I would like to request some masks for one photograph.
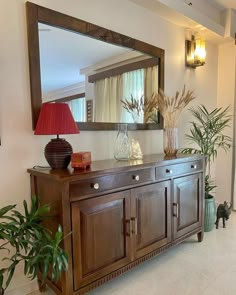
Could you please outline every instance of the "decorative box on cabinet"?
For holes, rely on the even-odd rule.
[[[93,162],[90,169],[85,171],[61,170],[30,169],[32,194],[36,194],[40,199],[42,203],[50,203],[52,208],[50,220],[44,225],[54,232],[60,223],[65,234],[72,233],[65,238],[63,246],[69,255],[69,270],[63,276],[61,282],[54,284],[48,278],[47,282],[54,290],[58,294],[68,295],[83,294],[128,270],[146,260],[151,258],[196,233],[200,242],[203,238],[204,182],[205,159],[201,156],[180,155],[173,159],[165,160],[163,155],[149,155],[142,160],[126,162],[117,162],[113,160],[106,160]]]

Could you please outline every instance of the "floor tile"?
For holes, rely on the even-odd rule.
[[[196,236],[192,237],[185,242],[169,250],[157,257],[140,265],[129,272],[90,292],[89,295],[155,295],[159,294],[164,295],[236,295],[236,285],[235,281],[236,275],[236,213],[233,212],[224,230],[221,224],[219,229],[215,229],[211,232],[205,233],[203,242],[198,244]],[[49,290],[43,295],[50,295],[55,294]],[[33,295],[39,295],[38,291],[30,294]]]

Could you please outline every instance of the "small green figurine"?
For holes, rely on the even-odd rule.
[[[224,204],[219,204],[219,205],[217,209],[216,218],[217,218],[215,223],[216,225],[216,229],[218,229],[219,219],[222,218],[223,220],[223,228],[227,227],[225,225],[225,221],[228,220],[231,213],[232,203],[229,203],[229,204],[225,201],[224,200]]]

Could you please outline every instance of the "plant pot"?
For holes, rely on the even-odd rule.
[[[205,212],[204,227],[204,231],[207,232],[212,231],[215,225],[215,216],[216,214],[215,201],[214,197],[210,195],[206,195],[208,196],[205,199]]]

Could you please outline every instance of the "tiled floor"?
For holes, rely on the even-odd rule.
[[[196,236],[153,259],[139,266],[122,276],[111,281],[89,293],[91,295],[172,295],[236,295],[236,213],[232,213],[225,229],[221,227],[217,230],[205,234],[202,244],[197,242]],[[54,294],[50,290],[43,295]],[[30,294],[33,295],[39,295],[38,291]]]

